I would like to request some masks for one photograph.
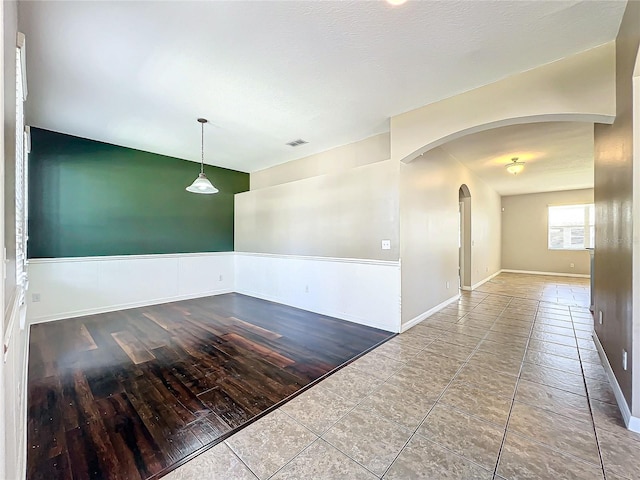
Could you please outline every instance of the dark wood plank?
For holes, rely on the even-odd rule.
[[[236,326],[240,327],[240,331],[248,331],[254,333],[267,339],[274,340],[282,337],[282,335],[271,331],[265,328],[263,328],[232,316],[228,318],[228,323],[231,326]],[[223,323],[227,324],[227,322]]]
[[[50,470],[52,464],[49,460],[64,454],[67,450],[63,418],[61,413],[64,403],[61,386],[58,377],[48,377],[30,383],[28,395],[27,447],[29,461],[27,475],[35,477],[41,467]]]
[[[238,430],[319,378],[377,344],[392,337],[390,333],[238,294],[227,294],[35,325],[31,329],[29,357],[27,479],[124,479],[145,480],[159,477],[187,458]]]
[[[33,472],[28,472],[29,478],[35,480],[73,480],[72,472],[70,466],[68,453],[65,450],[65,452],[49,459],[44,460],[37,465]]]
[[[104,398],[99,400],[101,410],[111,412],[103,420],[115,449],[117,457],[119,458],[122,471],[127,472],[126,478],[139,478],[144,479],[162,470],[166,465],[159,447],[149,433],[125,394],[123,393]]]
[[[155,358],[153,354],[147,350],[143,344],[130,332],[126,331],[119,332],[115,332],[111,334],[113,338],[132,361],[136,364],[144,363],[152,360]]]

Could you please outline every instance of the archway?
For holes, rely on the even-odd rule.
[[[422,156],[429,151],[457,139],[476,133],[507,126],[535,123],[558,122],[573,122],[602,123],[609,124],[613,122],[614,117],[609,117],[604,115],[582,114],[557,114],[552,113],[542,115],[504,118],[498,121],[494,121],[475,125],[458,130],[453,130],[441,136],[429,136],[425,135],[423,140],[417,140],[416,145],[420,143],[420,147],[406,154],[402,153],[399,159],[402,163],[409,163]]]
[[[484,130],[516,124],[567,121],[612,124],[616,116],[616,106],[615,43],[611,42],[601,46],[500,80],[392,117],[390,122],[391,142],[391,158],[407,164],[420,155],[454,139]]]
[[[471,290],[471,271],[472,273],[471,262],[471,195],[467,184],[462,184],[459,188],[458,194],[459,206],[459,287],[464,290]]]

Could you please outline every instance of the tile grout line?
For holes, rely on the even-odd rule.
[[[304,424],[286,412],[283,408],[287,403],[281,405],[267,414],[267,416],[279,411],[295,423],[308,431],[317,437],[313,441],[281,466],[273,473],[266,478],[266,480],[270,479],[301,455],[305,451],[321,439],[356,463],[364,468],[372,474],[377,475],[353,458],[323,438],[323,435],[326,433],[341,420],[358,407],[363,401],[380,388],[385,382],[384,380],[380,385],[374,388],[357,402],[354,406],[341,416],[333,423],[323,433],[319,434],[312,430]],[[229,437],[223,441],[226,445],[259,480],[262,480],[260,476],[249,467],[235,451],[231,445],[226,442],[233,437]],[[324,387],[328,391],[337,395],[346,400],[346,399],[334,391]],[[316,387],[322,384],[318,382],[311,386]],[[365,372],[358,370],[360,372],[373,377],[377,378]],[[375,349],[368,351],[365,355],[373,352]],[[310,388],[301,394],[309,392],[312,389]],[[353,365],[351,364],[344,366],[347,367]]]
[[[276,471],[270,478],[272,477],[282,470],[295,459],[319,440],[322,440],[332,447],[363,468],[377,477],[381,478],[367,467],[336,446],[328,440],[323,437],[328,432],[343,419],[359,407],[362,402],[368,398],[374,393],[378,391],[387,381],[383,381],[381,384],[373,389],[359,400],[356,404],[334,422],[321,434],[317,434],[309,428],[287,413],[283,411],[284,414],[294,421],[313,433],[317,438]],[[327,389],[331,392],[339,396],[337,393]],[[361,372],[369,375],[366,372]]]
[[[453,375],[449,383],[445,386],[443,390],[436,400],[423,417],[422,419],[414,429],[408,439],[401,448],[398,453],[394,458],[389,465],[382,474],[378,476],[378,475],[372,472],[375,476],[381,479],[386,475],[393,464],[399,456],[404,450],[410,441],[417,433],[417,431],[424,422],[433,409],[449,386],[453,381],[457,375],[460,370],[467,364],[467,361],[463,361],[463,362],[459,368]],[[432,327],[443,332],[440,334],[421,349],[419,351],[413,358],[426,351],[429,353],[426,349],[431,345],[440,339],[440,338],[448,333],[452,332],[451,328],[443,329]],[[388,382],[388,380],[394,375],[390,375],[377,389],[375,389],[365,397],[351,410],[345,416],[352,411],[374,392],[379,389]],[[456,322],[451,322],[451,325],[457,325],[461,320],[475,309],[481,302],[477,303],[479,304],[474,305],[470,311],[465,313],[462,317],[458,318]],[[407,428],[391,419],[387,419],[386,417],[382,417],[398,426],[407,430],[411,431],[411,429]],[[471,353],[468,358],[470,358],[475,352],[480,343],[483,341],[487,334],[486,334],[479,340],[478,344]],[[329,441],[325,440],[331,445],[339,451],[344,454],[348,457],[360,464],[360,463],[353,459],[347,454],[333,445]],[[445,355],[441,355],[434,353],[432,354],[435,355],[442,356],[446,358],[454,358],[452,357],[446,357]],[[337,422],[329,428],[332,428]],[[433,314],[440,312],[441,311],[435,312]],[[408,364],[407,361],[403,363]],[[330,430],[328,428],[327,432]],[[368,472],[370,470],[367,468]],[[341,419],[345,417],[343,416]]]
[[[591,398],[589,390],[584,371],[582,357],[580,350],[580,348],[577,348],[578,352],[578,356],[580,361],[580,366],[584,383],[588,407],[591,418],[591,422],[594,434],[600,462],[601,470],[602,468],[603,478],[606,480],[607,476],[599,440],[598,434],[595,423],[591,402]],[[573,320],[573,313],[571,307],[569,307],[574,335],[576,330]],[[576,343],[578,346],[577,338],[576,336]]]
[[[456,379],[462,369],[466,367],[471,359],[479,350],[480,345],[485,341],[492,328],[500,318],[509,318],[503,316],[505,312],[512,304],[516,297],[511,296],[506,304],[505,303],[497,317],[487,326],[481,328],[486,329],[483,337],[478,337],[470,336],[478,339],[476,346],[467,357],[453,375],[449,382],[438,397],[436,401],[421,420],[407,441],[381,476],[386,475],[397,459],[400,454],[404,451],[408,444],[418,433],[419,428],[423,425],[429,415],[435,406],[441,399],[446,391]],[[326,440],[323,436],[341,420],[362,404],[369,397],[384,386],[393,375],[393,374],[388,377],[379,385],[364,396],[348,411],[337,419],[334,423],[308,445],[271,475],[269,478],[271,478],[286,467],[287,465],[321,439],[326,442],[345,456],[371,473],[378,478],[381,478],[376,474],[344,452]],[[423,352],[428,352],[427,348],[434,343],[443,337],[451,333],[455,333],[455,326],[465,325],[460,322],[482,304],[486,298],[493,295],[506,296],[501,294],[478,292],[486,295],[481,301],[473,305],[471,309],[455,321],[448,323],[446,328],[441,328],[438,325],[437,331],[442,331],[437,336],[421,348],[416,348],[417,353],[408,360],[404,360],[381,354],[379,355],[404,364],[399,370],[409,365],[411,360]],[[531,333],[535,324],[536,318],[540,310],[540,301],[528,298],[524,298],[517,297],[518,300],[527,300],[533,302],[535,301],[537,305],[535,309],[534,320],[531,324],[524,351],[519,372],[516,378],[516,383],[512,397],[512,409],[514,402],[518,384],[524,361],[524,355],[528,349],[529,342],[531,338]],[[479,467],[484,469],[484,467],[456,452],[451,450],[446,447],[435,442],[435,444],[457,456],[460,456],[471,463]],[[397,422],[384,416],[380,417],[404,429],[411,430]],[[501,454],[508,427],[508,422],[511,414],[510,410],[500,451]],[[283,411],[287,417],[297,423],[300,423],[289,414]],[[486,303],[485,306],[489,306],[495,308],[496,304]],[[359,370],[360,372],[374,377],[363,370]],[[494,473],[495,476],[499,461],[498,459]],[[315,434],[313,431],[301,424],[305,428]],[[434,353],[436,355],[447,357],[445,355]],[[574,338],[575,340],[575,328],[573,328]],[[471,414],[466,413],[471,416],[480,419]],[[465,332],[457,332],[463,335]],[[433,441],[427,438],[428,441],[433,442]]]
[[[234,457],[238,459],[246,468],[250,473],[254,475],[256,479],[260,480],[260,477],[251,468],[235,451],[230,445],[226,443],[225,439],[222,443],[223,444],[224,444]]]
[[[289,414],[285,411],[281,411],[293,421],[313,433],[317,438],[284,464],[268,478],[272,478],[274,476],[297,458],[301,454],[320,440],[322,440],[354,462],[359,465],[372,474],[379,478],[379,476],[345,452],[334,445],[323,437],[328,432],[343,419],[359,407],[361,403],[382,387],[387,381],[383,381],[381,384],[374,388],[353,405],[345,414],[338,417],[336,421],[331,424],[323,433],[318,434]],[[346,399],[337,393],[325,387],[325,389],[337,395],[346,400]],[[358,372],[377,378],[365,372],[360,371]]]
[[[432,406],[420,422],[411,435],[399,451],[381,476],[382,479],[389,471],[410,442],[417,434],[417,432],[424,423],[433,409],[438,403],[455,380],[460,371],[468,364],[469,359],[473,357],[478,350],[479,346],[489,333],[491,327],[489,327],[472,352],[456,371],[447,385],[440,394]],[[482,302],[492,294],[487,294],[484,298],[468,312],[457,320],[453,325],[457,324],[477,307],[482,304]],[[491,325],[492,327],[510,302],[509,301],[502,310],[500,314],[496,318]],[[468,461],[471,461],[465,457],[461,457]],[[454,452],[453,452],[457,456],[461,456]]]
[[[540,300],[538,303],[534,317],[534,321],[532,322],[531,326],[520,365],[513,394],[512,399],[505,426],[502,441],[498,453],[493,473],[494,478],[499,474],[497,473],[502,455],[508,432],[509,424],[514,406],[522,371],[524,363],[529,346],[529,344],[540,306]],[[512,301],[514,297],[512,297]]]
[[[313,433],[317,438],[292,458],[283,465],[268,478],[271,478],[274,476],[297,458],[301,454],[309,448],[319,440],[322,440],[342,454],[378,478],[382,477],[375,473],[329,441],[323,437],[328,432],[343,419],[355,410],[374,393],[381,389],[396,372],[395,372],[387,378],[357,401],[348,411],[339,417],[326,429],[322,433],[318,434],[300,422],[285,411],[281,412],[295,422]],[[431,341],[417,352],[416,357],[447,331],[443,329],[443,333]],[[354,366],[353,367],[359,372],[377,379],[379,378]],[[398,371],[407,366],[407,362],[403,362],[399,360],[380,354],[389,359],[400,362],[404,364]],[[331,389],[324,387],[328,391],[340,397],[345,400],[347,399]],[[386,420],[408,430],[407,428],[390,419],[383,417]],[[373,350],[367,353],[373,353],[375,350]],[[319,382],[316,386],[321,385]]]

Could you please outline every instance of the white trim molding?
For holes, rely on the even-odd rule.
[[[15,324],[19,316],[20,306],[20,298],[18,292],[18,288],[15,288],[12,293],[7,302],[7,307],[4,313],[4,325],[6,325],[3,337],[3,358],[5,362],[11,341],[11,339],[14,329]]]
[[[34,259],[29,262],[29,287],[27,296],[28,320],[32,323],[56,320],[187,299],[233,292],[235,283],[234,252],[209,253],[117,256],[45,259]]]
[[[111,262],[117,260],[134,260],[157,259],[178,258],[201,257],[224,256],[234,255],[234,252],[197,252],[193,253],[179,253],[157,254],[125,255],[99,256],[71,257],[41,258],[29,259],[29,264],[67,263],[80,262]]]
[[[618,383],[612,368],[607,357],[603,347],[596,333],[592,331],[592,335],[602,363],[605,370],[616,399],[617,403],[622,415],[625,424],[629,430],[640,433],[640,418],[632,416],[631,412],[623,393]]]
[[[402,324],[400,332],[405,332],[416,325],[445,307],[450,304],[456,301],[460,298],[460,293],[454,296],[437,305],[429,310],[420,314],[412,319]]]
[[[292,255],[265,253],[247,252],[235,251],[235,255],[271,258],[280,259],[318,261],[344,263],[351,263],[371,265],[376,265],[398,267],[400,262],[395,260],[382,260],[370,259],[348,258],[334,257],[314,256]]]
[[[259,254],[235,252],[236,292],[318,313],[393,332],[399,332],[401,327],[400,312],[400,262],[363,259],[346,259],[330,257],[308,257],[285,255]]]
[[[521,270],[507,269],[502,269],[500,273],[510,273],[527,274],[534,275],[557,276],[564,277],[585,278],[590,278],[590,274],[575,274],[554,272],[532,271]]]

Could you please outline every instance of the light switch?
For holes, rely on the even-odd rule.
[[[389,240],[382,240],[381,242],[381,246],[382,250],[390,250],[391,248],[391,241]]]

